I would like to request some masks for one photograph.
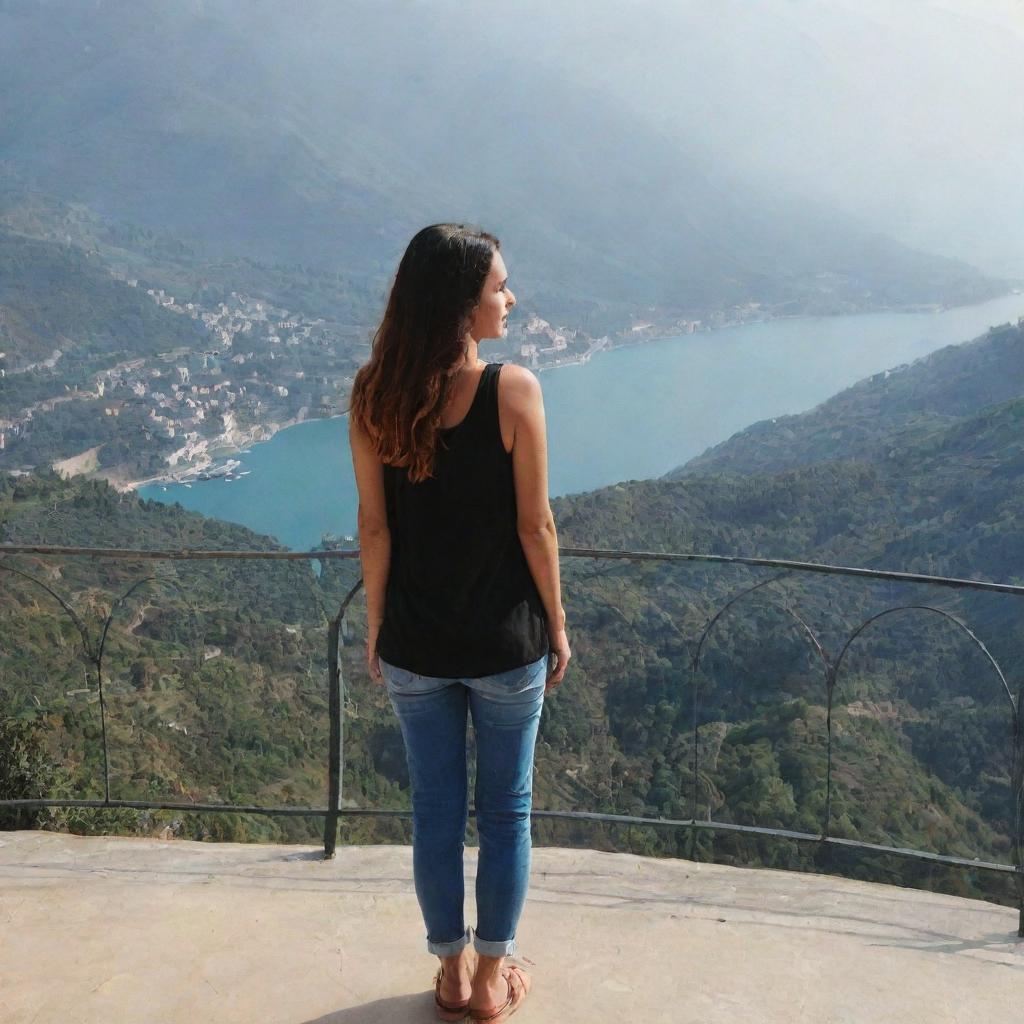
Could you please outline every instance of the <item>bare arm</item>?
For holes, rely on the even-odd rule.
[[[384,618],[386,588],[390,565],[391,539],[387,518],[382,465],[368,437],[350,420],[349,438],[359,498],[358,529],[368,623],[367,656],[370,676],[377,683],[383,683],[376,649],[379,632]]]
[[[503,368],[499,380],[506,409],[513,425],[512,461],[517,507],[517,531],[530,570],[545,608],[551,647],[557,659],[557,667],[548,679],[548,689],[561,682],[571,655],[565,631],[565,615],[561,599],[557,536],[548,496],[546,426],[541,389],[536,377],[525,368],[509,364]]]

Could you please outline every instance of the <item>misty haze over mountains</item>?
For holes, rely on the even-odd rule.
[[[538,58],[556,60],[573,79],[601,86],[693,152],[728,163],[742,179],[836,206],[906,244],[966,260],[995,275],[1024,276],[1024,190],[1020,183],[1024,167],[1024,5],[1018,0],[798,0],[684,2],[570,5],[580,13],[570,45],[563,45],[558,33],[537,28],[569,21],[564,5],[532,5],[534,17],[513,23],[541,49]]]
[[[500,234],[528,304],[580,324],[607,313],[620,322],[654,308],[663,315],[692,315],[754,300],[778,312],[832,312],[973,301],[1004,290],[965,263],[992,277],[1024,276],[1020,239],[1024,202],[1018,183],[1022,140],[1020,35],[1006,29],[1019,4],[911,1],[896,11],[873,1],[850,3],[563,5],[303,3],[300,16],[271,2],[78,2],[74,0],[0,1],[0,161],[8,189],[33,188],[94,208],[100,214],[202,242],[208,253],[323,266],[384,284],[409,236],[423,223],[452,218],[478,221]]]

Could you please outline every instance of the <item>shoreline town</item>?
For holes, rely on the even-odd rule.
[[[239,472],[238,454],[288,428],[311,419],[328,419],[346,415],[345,402],[357,369],[369,352],[368,340],[352,329],[343,334],[324,318],[310,318],[236,292],[212,308],[178,300],[161,289],[145,290],[157,306],[201,322],[213,342],[207,350],[183,349],[127,360],[92,374],[88,388],[77,387],[22,410],[17,419],[0,421],[0,446],[30,427],[32,417],[69,401],[101,402],[105,416],[133,415],[142,420],[143,437],[167,465],[157,473],[141,474],[131,465],[100,466],[101,444],[50,463],[58,472],[104,479],[120,491],[132,491],[151,484],[187,484],[213,478],[233,479]],[[522,363],[539,373],[566,366],[584,364],[600,352],[710,331],[783,319],[799,319],[812,314],[775,312],[753,302],[709,314],[705,320],[676,319],[666,323],[640,319],[618,334],[592,338],[580,329],[556,327],[536,314],[516,325],[488,351],[495,359]],[[59,363],[62,353],[52,353],[50,367]],[[168,439],[181,444],[166,452]],[[137,280],[123,278],[129,286],[140,287]],[[20,467],[13,474],[32,471],[30,467]]]

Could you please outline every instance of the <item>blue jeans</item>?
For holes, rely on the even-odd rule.
[[[479,954],[496,957],[514,954],[516,928],[527,893],[531,847],[530,820],[534,747],[543,703],[547,656],[531,664],[483,678],[449,679],[424,676],[381,662],[381,670],[404,737],[412,791],[413,813],[413,855],[415,888],[427,930],[427,951],[439,956],[456,956],[472,938]],[[463,849],[468,815],[467,742],[467,713],[472,715],[477,747],[477,773],[475,799],[479,847],[476,899],[478,919],[475,934],[464,925]]]

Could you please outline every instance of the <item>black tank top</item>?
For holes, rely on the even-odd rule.
[[[387,662],[418,674],[446,678],[473,678],[499,673],[534,662],[549,651],[546,615],[519,540],[511,453],[505,451],[499,425],[497,388],[501,364],[485,365],[472,405],[461,423],[440,432],[433,476],[420,483],[410,483],[405,469],[384,465],[384,484],[392,548],[384,618],[378,641],[378,654]]]

